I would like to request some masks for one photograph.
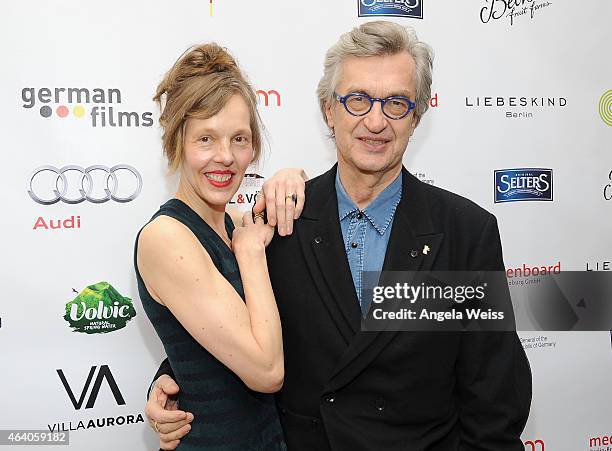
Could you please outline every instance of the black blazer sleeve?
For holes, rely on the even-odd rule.
[[[171,367],[167,358],[161,363],[161,364],[148,388],[147,395],[147,400],[149,399],[150,393],[155,382],[160,376],[165,374],[169,376],[174,379],[175,377],[174,373]]]
[[[457,363],[456,373],[459,402],[459,419],[461,426],[460,451],[525,451],[520,436],[528,418],[531,401],[531,372],[527,358],[516,332],[463,332],[461,336],[460,354]],[[471,253],[469,260],[469,270],[504,270],[500,237],[495,217],[491,215],[482,230],[480,240]]]

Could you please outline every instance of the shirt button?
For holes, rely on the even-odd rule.
[[[360,212],[358,213],[357,213],[356,217],[357,219],[361,219],[363,218],[363,214]]]
[[[376,408],[378,411],[382,411],[385,410],[386,406],[386,402],[384,398],[380,397],[376,400],[375,404]]]
[[[357,248],[358,246],[358,244],[356,242],[352,242],[351,245],[352,248]]]
[[[413,250],[410,252],[410,256],[413,258],[416,258],[418,256],[418,252],[417,250]]]
[[[314,238],[314,242],[317,244],[320,244],[322,242],[322,238],[319,236],[318,236]]]
[[[331,393],[326,395],[325,394],[324,401],[330,404],[335,402],[335,395],[334,393]]]

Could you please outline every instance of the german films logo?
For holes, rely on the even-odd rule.
[[[403,17],[422,19],[423,17],[422,0],[358,0],[358,17],[382,16]]]
[[[497,203],[521,201],[553,201],[553,173],[552,169],[533,168],[521,168],[519,169],[503,169],[494,171],[494,202]]]
[[[109,333],[124,328],[131,319],[137,315],[130,298],[122,296],[110,283],[104,281],[89,286],[84,289],[72,300],[66,304],[64,318],[75,332],[91,334]]]
[[[94,127],[150,127],[154,124],[153,113],[148,111],[127,111],[122,107],[123,97],[121,90],[117,88],[96,88],[56,87],[52,88],[48,87],[37,88],[33,87],[23,87],[21,94],[23,103],[22,107],[26,109],[38,110],[39,115],[43,118],[56,118],[65,119],[70,117],[80,120],[86,120]]]
[[[612,89],[607,91],[601,96],[598,107],[599,114],[604,123],[609,126],[612,126]]]

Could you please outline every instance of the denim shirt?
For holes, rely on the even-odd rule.
[[[354,204],[344,189],[337,172],[335,186],[337,194],[339,217],[345,249],[357,295],[363,315],[368,311],[370,305],[363,305],[361,299],[362,271],[381,271],[382,269],[390,234],[391,227],[396,209],[401,199],[402,191],[402,173],[387,187],[362,211]]]

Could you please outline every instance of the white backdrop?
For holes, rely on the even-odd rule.
[[[314,92],[322,71],[323,54],[342,32],[373,17],[358,17],[359,0],[268,1],[186,0],[179,2],[109,0],[101,4],[70,0],[48,1],[7,2],[0,16],[0,44],[2,61],[0,118],[6,172],[0,182],[2,212],[0,338],[2,403],[0,429],[71,429],[71,450],[154,450],[157,440],[143,420],[146,388],[164,354],[139,301],[132,266],[133,242],[138,229],[173,192],[175,180],[168,178],[161,152],[158,112],[151,99],[161,76],[189,45],[214,40],[232,50],[258,90],[278,92],[260,96],[260,110],[270,138],[265,162],[251,171],[265,177],[282,167],[299,166],[313,177],[328,169],[336,158],[320,116]],[[470,198],[498,216],[507,268],[561,264],[561,270],[612,269],[612,201],[603,194],[605,186],[612,183],[611,105],[604,95],[612,86],[610,51],[612,3],[608,1],[473,0],[469,2],[421,0],[423,18],[395,17],[388,19],[411,26],[435,49],[433,105],[419,126],[405,156],[405,165],[422,179]],[[609,332],[577,333],[522,333],[535,380],[532,413],[523,436],[528,450],[569,451],[598,451],[612,433],[612,346]],[[38,203],[27,193],[33,170],[44,167],[130,165],[142,178],[142,191],[128,202]],[[123,297],[131,298],[136,313],[123,328],[104,333],[75,332],[64,318],[66,305],[88,286],[106,281]],[[494,203],[494,169],[546,168],[553,169],[553,201]],[[58,175],[46,169],[35,177],[31,190],[50,201]],[[118,170],[115,196],[124,198],[137,191],[137,179],[126,170]],[[107,172],[93,169],[90,198],[103,198]],[[82,172],[66,171],[66,198],[81,198],[78,187]],[[486,19],[490,7],[498,17],[507,2],[525,14]],[[248,200],[261,181],[252,177],[241,192]],[[109,301],[109,292],[93,289],[93,306]],[[510,97],[527,98],[527,107],[508,107]]]

